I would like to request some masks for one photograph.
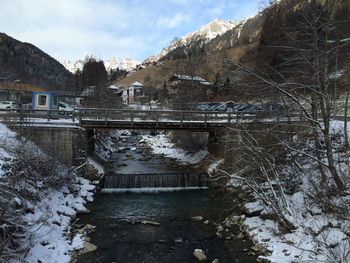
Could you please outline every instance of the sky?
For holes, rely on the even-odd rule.
[[[256,14],[261,6],[261,0],[0,0],[0,31],[5,33],[21,41],[33,44],[59,61],[83,59],[87,55],[94,55],[104,60],[114,57],[131,58],[141,61],[148,57],[157,53],[176,37],[180,37],[198,29],[216,18],[224,20],[238,21]]]

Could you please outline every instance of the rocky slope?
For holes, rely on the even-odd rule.
[[[146,59],[143,63],[155,62],[165,58],[176,59],[176,58],[185,57],[191,52],[191,49],[196,49],[200,48],[205,44],[209,42],[213,39],[224,34],[227,31],[235,27],[236,23],[232,22],[215,19],[215,20],[203,26],[198,30],[187,34],[179,39],[175,39],[165,48],[158,54],[152,56]]]
[[[24,83],[28,83],[42,86],[50,90],[58,90],[69,89],[72,78],[72,74],[62,65],[56,60],[38,48],[31,44],[21,42],[9,36],[4,33],[0,33],[0,76],[5,75],[10,75]]]

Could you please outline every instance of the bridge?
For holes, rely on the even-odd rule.
[[[247,122],[259,121],[276,123],[275,119],[278,114],[274,111],[260,112],[219,112],[197,111],[161,110],[135,110],[113,109],[87,108],[83,108],[76,111],[69,112],[65,111],[25,110],[6,110],[0,111],[0,118],[6,123],[11,125],[64,127],[92,129],[142,129],[165,130],[211,131],[229,126]],[[280,121],[291,121],[283,117]]]
[[[262,125],[272,127],[291,124],[291,119],[272,111],[262,112],[219,112],[197,111],[159,110],[139,110],[83,108],[76,111],[69,112],[65,111],[21,110],[0,110],[0,120],[10,126],[16,129],[35,143],[41,148],[49,154],[53,155],[61,161],[69,165],[77,164],[89,153],[94,151],[95,130],[106,129],[124,129],[128,130],[133,129],[144,130],[186,130],[192,132],[208,132],[208,151],[221,156],[226,143],[219,139],[227,136],[227,128],[231,127],[240,129],[245,128],[255,129]],[[297,125],[298,119],[293,118],[292,123]]]

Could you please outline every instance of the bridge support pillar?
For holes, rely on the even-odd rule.
[[[64,128],[42,127],[35,127],[37,128],[29,127],[25,127],[26,131],[22,134],[38,146],[42,151],[56,159],[62,163],[68,166],[77,166],[81,164],[85,161],[87,154],[86,141],[86,137],[85,132],[79,129]]]
[[[226,132],[223,130],[215,130],[209,132],[208,141],[208,152],[220,158],[225,158],[225,136]]]
[[[93,129],[86,129],[85,136],[86,136],[86,140],[87,146],[86,144],[87,153],[88,155],[92,155],[95,151],[95,130]]]

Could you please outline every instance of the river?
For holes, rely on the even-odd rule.
[[[216,234],[217,230],[216,223],[222,221],[225,215],[225,208],[223,204],[221,194],[213,190],[196,190],[165,192],[141,193],[111,193],[107,194],[99,193],[95,194],[95,201],[87,206],[92,213],[80,216],[78,224],[91,224],[97,227],[90,235],[91,242],[97,246],[99,250],[81,255],[77,259],[77,263],[108,263],[117,262],[138,263],[145,262],[150,263],[197,262],[193,255],[194,249],[202,249],[207,257],[207,262],[211,262],[216,258],[223,262],[256,262],[256,256],[249,255],[249,249],[252,244],[246,238],[236,238],[239,232],[236,226],[231,227],[230,232],[225,234],[226,238],[218,238]],[[115,173],[175,172],[197,172],[194,168],[180,165],[170,159],[154,155],[146,148],[141,148],[137,143],[140,138],[138,134],[124,137],[115,144],[116,148],[124,147],[129,150],[124,153],[114,153],[111,157]],[[202,216],[203,220],[193,220],[197,216]]]

